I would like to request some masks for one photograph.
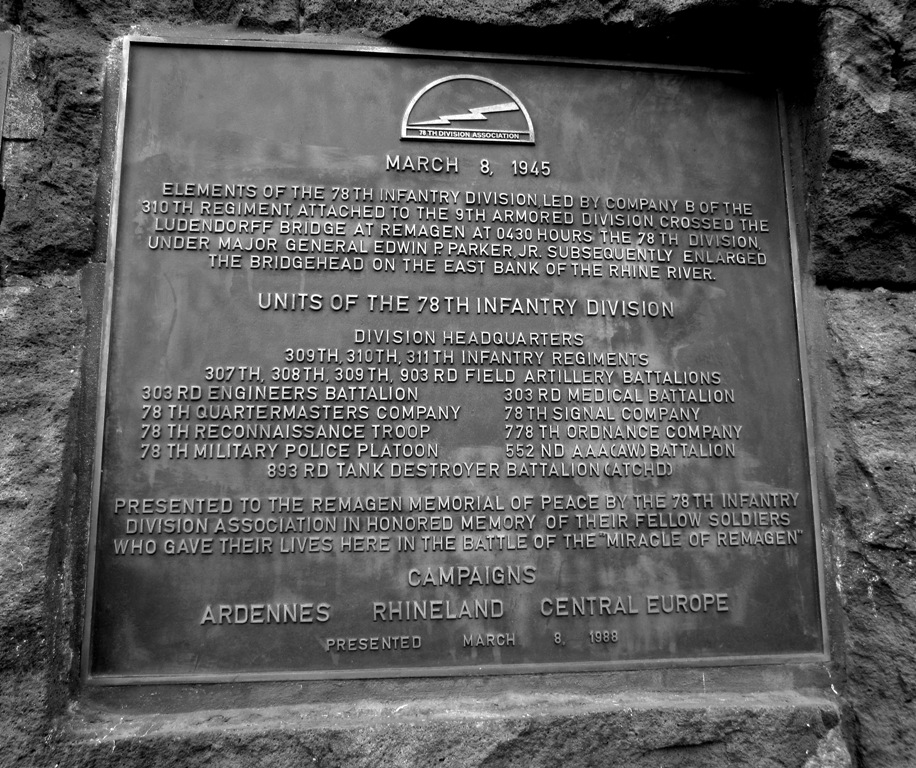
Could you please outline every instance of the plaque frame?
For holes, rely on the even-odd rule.
[[[4,31],[0,33],[0,145],[2,145],[3,138],[2,134],[5,129],[5,119],[6,109],[10,79],[12,72],[14,37],[13,33],[8,31]]]
[[[342,56],[372,56],[491,62],[534,62],[562,67],[704,74],[756,78],[760,76],[740,70],[558,57],[433,50],[373,45],[349,45],[283,40],[168,38],[151,36],[128,36],[123,39],[119,72],[117,115],[111,179],[111,204],[107,228],[105,277],[93,451],[90,522],[80,668],[82,683],[92,687],[176,684],[349,680],[401,678],[433,678],[599,672],[677,668],[735,667],[754,665],[784,665],[828,662],[830,643],[821,533],[820,498],[808,356],[804,323],[802,275],[799,261],[798,210],[793,199],[789,123],[784,96],[776,84],[771,85],[777,108],[785,211],[788,228],[788,250],[791,266],[797,348],[801,377],[800,386],[807,456],[821,639],[821,650],[809,653],[774,654],[681,658],[472,665],[449,667],[395,667],[312,671],[137,675],[103,675],[91,673],[93,608],[97,580],[99,502],[104,469],[102,463],[114,297],[119,206],[124,154],[125,122],[131,47],[136,46],[303,51]]]

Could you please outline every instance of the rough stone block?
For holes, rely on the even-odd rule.
[[[837,388],[832,407],[837,461],[837,503],[845,549],[839,553],[841,587],[847,619],[847,666],[850,700],[857,721],[860,752],[865,765],[905,766],[916,760],[916,737],[911,726],[916,720],[916,610],[912,596],[916,573],[916,458],[916,296],[879,289],[870,292],[834,291],[826,295],[828,325],[832,339]]]
[[[822,183],[822,198],[818,202],[813,220],[814,272],[818,280],[829,285],[858,285],[909,288],[916,286],[916,171],[912,162],[916,129],[916,107],[913,90],[902,85],[907,80],[900,50],[907,32],[889,28],[861,10],[833,9],[828,12],[825,41],[826,77],[822,87],[829,117],[823,128],[827,136],[826,159]]]
[[[845,767],[842,742],[832,734],[840,716],[834,704],[822,699],[776,693],[757,695],[631,695],[587,697],[555,694],[506,696],[493,700],[452,699],[396,704],[366,701],[336,706],[306,705],[255,710],[191,712],[183,715],[127,717],[114,713],[84,712],[82,723],[50,750],[49,757],[69,766],[140,766],[154,760],[157,766],[193,766],[216,762],[224,766],[279,766],[308,764],[354,768],[418,768],[422,766],[528,768],[604,766],[625,768],[774,768],[810,764],[810,768]]]

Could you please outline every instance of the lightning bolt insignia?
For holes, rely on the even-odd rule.
[[[487,121],[486,114],[506,112],[519,111],[519,107],[516,103],[510,102],[504,103],[486,106],[469,108],[468,112],[450,115],[441,115],[436,119],[425,121],[412,123],[413,126],[424,126],[449,125],[454,121]]]

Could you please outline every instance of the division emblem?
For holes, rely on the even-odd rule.
[[[401,138],[409,140],[455,141],[534,144],[534,131],[531,119],[524,105],[508,88],[491,79],[475,75],[464,74],[444,77],[430,83],[416,94],[406,108],[401,127]]]

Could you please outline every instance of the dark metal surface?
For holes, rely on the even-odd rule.
[[[774,91],[736,75],[392,53],[160,44],[133,40],[122,116],[123,146],[111,260],[110,333],[97,485],[85,672],[95,682],[488,673],[687,663],[759,663],[822,657],[825,642],[818,570],[817,515],[811,478],[778,107]],[[409,122],[466,135],[400,138]],[[725,263],[727,252],[765,253],[765,264]],[[684,250],[724,254],[718,264],[689,262]],[[342,259],[324,270],[294,260],[308,255]],[[754,236],[741,248],[706,237]],[[629,277],[632,267],[658,268],[653,276]],[[505,222],[507,213],[537,221]]]

